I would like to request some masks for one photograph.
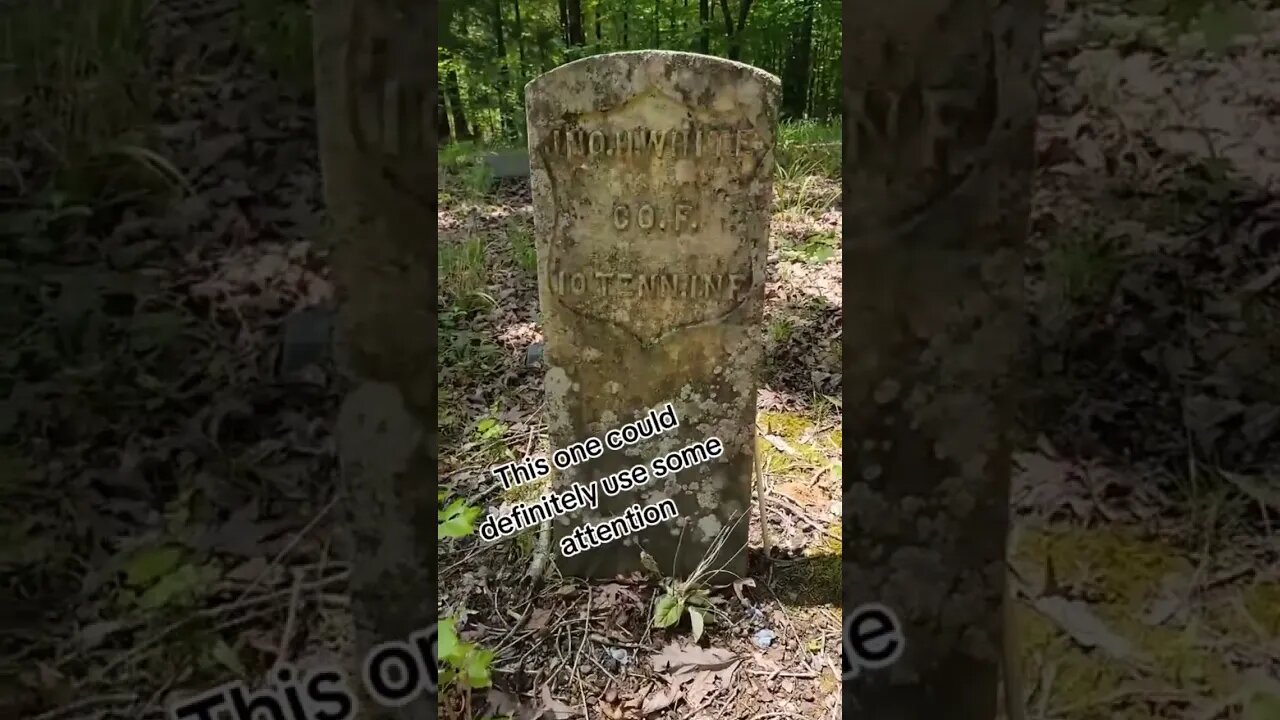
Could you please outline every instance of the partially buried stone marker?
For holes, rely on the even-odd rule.
[[[539,292],[545,338],[547,409],[552,448],[563,448],[636,420],[672,401],[680,427],[557,473],[556,487],[593,481],[714,436],[723,444],[720,456],[610,498],[601,492],[599,508],[561,515],[555,523],[556,558],[565,574],[600,577],[640,569],[640,548],[648,550],[664,573],[688,574],[705,556],[722,530],[727,539],[710,567],[743,573],[755,432],[757,373],[761,358],[760,330],[780,82],[773,76],[744,64],[688,53],[641,51],[594,56],[559,67],[531,82],[526,89],[531,176],[537,234]],[[679,516],[591,550],[564,556],[560,541],[580,525],[623,515],[631,505],[653,505],[668,497],[676,501]]]

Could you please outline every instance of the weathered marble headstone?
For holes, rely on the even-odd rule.
[[[1002,653],[1002,627],[1010,464],[1024,318],[1022,269],[1033,161],[1042,2],[961,0],[886,2],[862,0],[845,3],[844,274],[852,293],[844,298],[844,437],[851,438],[844,464],[843,598],[846,612],[871,601],[890,607],[903,623],[904,653],[894,665],[843,682],[844,702],[857,716],[887,720],[945,717],[951,720],[990,720],[995,717]]]
[[[338,292],[339,359],[356,384],[342,406],[337,425],[342,497],[333,510],[349,531],[339,552],[352,565],[349,583],[356,636],[353,664],[382,642],[406,640],[410,634],[430,627],[436,618],[435,461],[435,247],[428,229],[435,220],[434,84],[428,65],[434,61],[436,15],[432,4],[359,0],[318,0],[313,5],[317,117],[326,202],[337,239],[330,259]],[[365,718],[435,718],[437,699],[424,693],[400,708],[380,708],[366,699],[361,702]]]
[[[534,80],[526,88],[529,145],[538,257],[539,294],[545,339],[547,410],[552,448],[565,447],[645,416],[647,411],[672,401],[681,425],[675,430],[557,473],[555,487],[588,482],[715,435],[724,445],[723,456],[611,498],[601,495],[599,509],[568,513],[556,519],[553,548],[579,524],[617,517],[633,504],[648,505],[670,497],[680,510],[676,518],[590,551],[555,558],[565,574],[602,577],[639,569],[641,546],[655,558],[664,573],[686,574],[698,564],[723,529],[728,538],[712,566],[739,573],[744,570],[755,433],[757,375],[762,355],[760,332],[780,81],[759,69],[714,57],[675,52],[641,51],[596,56],[569,63]]]

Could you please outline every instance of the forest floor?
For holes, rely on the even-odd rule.
[[[0,353],[0,533],[0,717],[159,719],[167,699],[237,678],[254,685],[281,658],[318,666],[348,656],[344,566],[330,551],[337,467],[330,427],[343,386],[323,352],[331,294],[312,113],[305,88],[307,41],[255,23],[235,0],[164,0],[149,23],[150,54],[111,61],[145,70],[158,98],[143,136],[75,164],[50,159],[49,138],[4,137],[0,328],[9,341]],[[1012,568],[1019,591],[1019,633],[1032,719],[1272,720],[1280,708],[1280,203],[1276,194],[1280,152],[1280,12],[1212,11],[1178,33],[1134,4],[1050,4],[1028,273],[1031,377],[1018,448]],[[442,547],[440,612],[458,616],[464,637],[493,649],[496,691],[475,699],[530,715],[612,718],[825,718],[839,716],[840,302],[838,154],[820,128],[790,128],[794,153],[779,170],[764,331],[769,353],[758,406],[770,535],[782,558],[752,563],[751,583],[722,591],[727,620],[707,628],[702,650],[691,649],[688,626],[651,628],[654,584],[635,577],[588,585],[547,574],[537,596],[520,595],[532,537],[483,548],[467,538]],[[490,188],[457,156],[445,157],[441,200],[441,485],[481,506],[500,501],[482,470],[496,460],[542,447],[541,370],[527,351],[538,337],[528,187],[519,181]],[[95,95],[96,120],[114,107]]]

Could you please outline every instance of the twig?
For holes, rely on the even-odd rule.
[[[285,662],[288,658],[289,647],[294,633],[303,574],[298,569],[293,569],[294,580],[287,612],[285,625],[281,637],[277,652],[276,663]]]
[[[264,570],[258,574],[250,584],[245,588],[237,599],[237,602],[244,599],[251,591],[255,589],[261,581],[274,567],[278,566],[283,559],[329,511],[337,503],[338,495],[335,493],[325,506],[282,548]]]
[[[761,536],[765,559],[769,558],[771,554],[771,545],[768,533],[766,510],[766,490],[761,465],[760,453],[757,448],[753,448],[753,455]]]

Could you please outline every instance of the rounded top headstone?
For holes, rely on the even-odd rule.
[[[639,50],[589,56],[560,66],[529,82],[525,87],[528,116],[531,123],[557,121],[565,116],[607,111],[643,96],[664,95],[677,104],[721,114],[740,114],[750,118],[766,118],[780,96],[781,82],[776,76],[744,63],[696,53],[656,50]]]

